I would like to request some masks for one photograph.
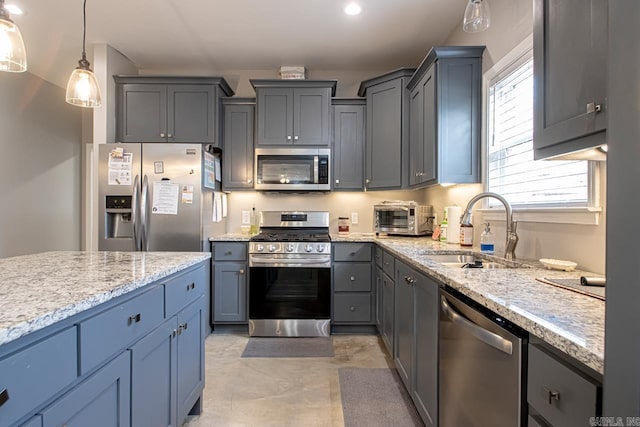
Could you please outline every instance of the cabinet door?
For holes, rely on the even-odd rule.
[[[418,172],[418,183],[425,183],[430,181],[434,181],[437,177],[437,171],[436,167],[438,155],[437,146],[438,126],[436,104],[436,67],[432,66],[427,72],[420,83],[422,95],[422,103],[420,111],[422,119],[422,135],[421,143],[422,151],[417,153],[420,157],[421,168]]]
[[[553,145],[602,132],[606,126],[606,93],[607,7],[607,0],[534,0],[534,71],[535,75],[534,96],[534,147],[536,151]],[[586,146],[579,146],[580,141],[574,141],[568,144],[574,146],[564,152],[596,145],[583,140]],[[604,143],[604,135],[600,135],[601,143]],[[536,152],[536,158],[541,157]]]
[[[424,150],[425,148],[423,142],[425,129],[423,117],[423,105],[424,93],[423,88],[419,85],[410,93],[410,117],[409,150],[410,154],[409,167],[409,185],[413,186],[422,183],[420,173],[423,167]]]
[[[247,304],[246,291],[246,264],[234,262],[219,262],[214,265],[213,322],[247,322],[247,317],[246,308]]]
[[[382,338],[388,352],[392,358],[395,356],[394,338],[395,302],[395,282],[390,277],[383,273],[382,280],[383,291],[382,296],[383,311],[382,318]]]
[[[396,284],[395,295],[395,319],[394,323],[395,329],[394,339],[395,343],[395,356],[394,361],[400,377],[408,390],[412,390],[412,373],[415,329],[414,308],[414,286],[407,278],[411,276],[411,270],[402,263],[396,262],[396,275],[395,280]]]
[[[176,426],[177,420],[176,404],[177,388],[177,342],[176,338],[178,325],[177,317],[173,316],[131,348],[132,358],[132,373],[131,386],[132,390],[131,407],[132,426],[148,427]]]
[[[329,145],[331,142],[330,127],[330,101],[331,89],[327,88],[295,88],[294,93],[293,122],[294,137],[293,142],[297,145]]]
[[[402,96],[404,87],[402,78],[373,86],[367,90],[367,123],[365,184],[367,189],[383,189],[400,188],[402,183]]]
[[[334,142],[333,175],[335,179],[333,186],[334,190],[362,190],[364,182],[364,119],[365,109],[364,105],[338,105],[334,107],[334,118],[333,122],[334,130]]]
[[[417,409],[426,426],[437,426],[438,390],[438,322],[439,316],[438,293],[439,286],[436,282],[420,274],[414,273],[413,276],[416,280],[414,289],[415,295],[415,324],[414,387],[412,391],[412,396]]]
[[[257,112],[258,116],[257,120],[258,126],[257,145],[280,145],[293,144],[293,112],[294,108],[293,93],[293,89],[283,88],[262,88],[257,90]]]
[[[382,337],[383,333],[383,311],[384,307],[383,298],[384,298],[383,291],[384,287],[383,280],[383,274],[382,269],[378,266],[376,266],[375,271],[375,290],[376,294],[375,313],[375,319],[376,325],[378,332]]]
[[[119,110],[117,114],[117,142],[167,142],[167,86],[158,84],[122,84],[118,92],[120,98],[117,103]]]
[[[44,427],[58,427],[62,425],[69,427],[83,427],[87,426],[100,427],[120,426],[125,427],[130,425],[130,400],[131,396],[130,359],[130,351],[125,351],[114,360],[93,374],[85,381],[73,389],[44,410],[42,414]]]
[[[178,426],[182,424],[191,410],[201,398],[204,382],[204,330],[203,308],[204,298],[200,298],[178,314],[177,358],[178,362],[177,375],[177,402]],[[199,414],[199,406],[197,411]]]
[[[224,105],[224,131],[223,142],[224,148],[222,178],[223,190],[253,189],[254,133],[254,105],[248,104],[240,105]]]
[[[217,130],[214,122],[217,112],[216,104],[217,98],[216,87],[212,85],[169,85],[167,90],[168,96],[168,121],[167,134],[168,142],[197,143],[210,143],[219,146],[216,134]]]

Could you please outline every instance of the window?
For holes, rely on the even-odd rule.
[[[503,196],[516,208],[545,208],[590,207],[592,203],[593,166],[584,160],[539,160],[533,161],[533,61],[531,49],[504,68],[504,66],[488,80],[487,95],[487,175],[486,186],[488,191],[495,192]],[[502,206],[499,202],[489,199],[490,206]]]

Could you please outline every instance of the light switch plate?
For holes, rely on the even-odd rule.
[[[250,212],[249,210],[242,210],[242,217],[241,224],[244,225],[250,225],[251,221],[251,217]]]
[[[354,225],[358,224],[359,218],[358,212],[352,212],[351,215],[351,223]]]

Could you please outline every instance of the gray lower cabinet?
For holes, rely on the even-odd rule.
[[[333,260],[332,283],[333,293],[332,316],[332,324],[350,324],[371,325],[375,323],[374,313],[375,307],[375,289],[372,285],[372,245],[368,243],[334,243],[333,248]]]
[[[257,146],[281,145],[320,146],[330,145],[331,141],[331,104],[331,96],[335,94],[336,81],[292,80],[250,80],[257,94]]]
[[[540,345],[530,343],[528,347],[527,398],[529,405],[530,425],[548,425],[554,427],[568,427],[589,425],[590,418],[602,416],[602,389],[601,382],[586,374],[570,363],[552,354]]]
[[[480,166],[482,66],[482,55],[485,47],[433,47],[408,83],[410,94],[410,125],[408,149],[410,158],[408,172],[409,186],[416,187],[444,183],[480,183]]]
[[[43,427],[50,427],[66,426],[70,427],[99,426],[130,426],[131,369],[130,352],[125,351],[47,408],[42,413]]]
[[[606,143],[607,107],[606,103],[608,22],[608,0],[534,0],[534,157],[538,159],[550,157],[600,145]]]
[[[402,69],[362,82],[358,92],[358,96],[366,96],[365,188],[369,190],[380,189],[398,189],[407,186],[408,151],[407,147],[409,135],[409,92],[406,88],[409,78],[414,74],[415,69]]]
[[[168,142],[191,143],[210,143],[220,147],[219,101],[221,96],[232,96],[233,92],[223,78],[188,77],[114,76],[117,96],[116,111],[116,141],[121,142]]]
[[[222,158],[222,187],[224,191],[253,189],[254,161],[254,133],[255,111],[255,99],[224,98],[222,102],[223,108],[223,138],[224,154]]]
[[[386,273],[382,272],[381,283],[382,281],[382,300],[380,305],[382,310],[381,317],[381,322],[382,328],[380,332],[383,342],[392,358],[395,357],[394,344],[394,338],[395,330],[394,326],[395,318],[395,281],[390,277]]]
[[[333,159],[333,175],[334,179],[333,190],[361,191],[364,187],[365,120],[366,102],[361,99],[335,99],[332,101],[333,107],[333,138],[334,142]]]
[[[434,426],[438,424],[437,418],[438,402],[438,350],[437,346],[438,338],[438,294],[439,284],[431,279],[417,272],[401,262],[396,261],[395,318],[395,353],[394,360],[397,370],[417,409],[426,426]]]
[[[247,288],[247,247],[245,243],[213,242],[212,247],[213,256],[212,260],[214,273],[213,280],[212,305],[212,323],[246,323],[248,299]]]

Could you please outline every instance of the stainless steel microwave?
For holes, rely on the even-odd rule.
[[[376,233],[394,234],[416,236],[432,234],[434,218],[432,206],[426,205],[419,205],[415,202],[411,201],[385,201],[378,204],[374,205],[374,228]]]
[[[330,149],[316,148],[269,148],[267,149],[256,149],[254,166],[255,170],[255,182],[254,189],[259,190],[284,191],[292,190],[297,191],[327,191],[331,190],[330,181]]]

